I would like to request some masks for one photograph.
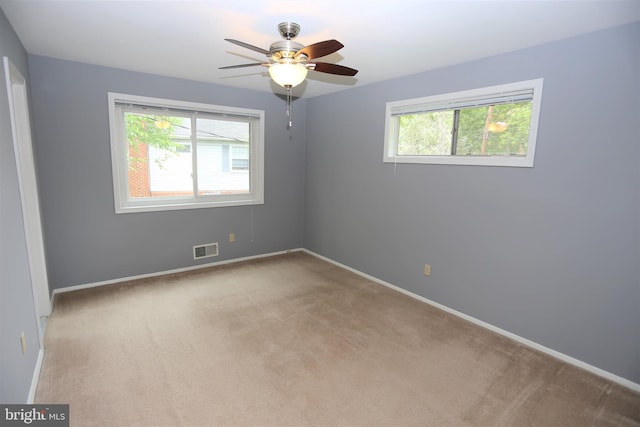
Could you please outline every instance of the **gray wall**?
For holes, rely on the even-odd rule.
[[[37,318],[33,300],[28,263],[17,172],[14,152],[4,67],[0,68],[0,403],[23,403],[27,401],[30,386],[40,346],[37,334]],[[0,57],[6,56],[20,71],[24,77],[28,80],[27,54],[1,9],[0,12]],[[27,340],[27,353],[22,355],[19,337],[23,331]]]
[[[640,126],[640,48],[640,23],[529,49],[324,96],[308,99],[305,238],[306,248],[479,319],[640,384]],[[382,164],[385,102],[544,77],[544,85],[535,168],[386,164]],[[432,277],[423,276],[424,263],[432,264]]]
[[[211,262],[302,247],[303,231],[305,134],[305,100],[295,101],[295,123],[291,131],[286,129],[285,102],[276,95],[126,71],[29,55],[38,172],[41,178],[42,206],[50,284],[53,289],[163,271]],[[114,92],[265,110],[266,114],[265,159],[265,205],[246,206],[145,213],[115,214],[114,207],[108,117],[107,92]],[[219,241],[220,257],[193,261],[192,245]],[[236,236],[235,243],[228,243],[228,235],[232,231]],[[250,237],[253,211],[253,243]]]

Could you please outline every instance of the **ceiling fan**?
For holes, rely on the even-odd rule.
[[[261,62],[220,67],[220,69],[229,69],[256,66],[268,67],[270,76],[276,83],[286,88],[294,87],[303,82],[309,70],[331,74],[349,76],[355,76],[358,71],[351,68],[335,64],[314,61],[314,59],[324,57],[341,49],[345,45],[334,39],[320,42],[305,46],[293,40],[300,32],[300,25],[292,22],[283,22],[278,25],[279,32],[284,40],[274,42],[268,50],[234,39],[224,39],[229,42],[268,56],[268,62]]]
[[[293,40],[300,32],[300,25],[292,22],[283,22],[278,25],[278,31],[284,40],[273,42],[268,50],[234,39],[226,39],[224,40],[267,56],[268,61],[220,67],[219,69],[230,69],[257,66],[267,67],[270,75],[274,82],[287,89],[287,114],[289,118],[289,126],[291,126],[291,114],[290,110],[291,98],[291,89],[304,81],[309,70],[336,75],[354,76],[359,72],[355,69],[335,64],[315,61],[316,58],[324,57],[341,49],[345,45],[334,39],[320,42],[305,46]]]

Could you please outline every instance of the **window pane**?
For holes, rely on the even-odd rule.
[[[250,176],[248,168],[248,151],[250,131],[250,126],[248,122],[231,121],[197,118],[197,161],[198,195],[244,194],[250,192]],[[235,145],[247,146],[246,165],[246,173],[234,173],[233,157],[236,153],[233,149]]]
[[[181,117],[163,116],[125,112],[125,121],[128,149],[128,195],[130,199],[176,196],[193,196],[191,153],[184,150],[184,146],[189,140],[191,131],[189,120]]]
[[[522,102],[522,103],[494,105],[460,110],[456,155],[490,155],[523,156],[527,155],[531,110],[531,102]]]
[[[398,155],[450,155],[454,112],[451,110],[424,113],[403,115],[399,117]]]

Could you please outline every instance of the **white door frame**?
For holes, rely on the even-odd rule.
[[[12,132],[20,192],[31,283],[35,308],[38,318],[38,332],[42,344],[42,326],[39,318],[48,316],[51,312],[51,304],[47,273],[38,190],[32,143],[28,104],[28,95],[26,81],[20,72],[5,55],[3,58],[12,128]]]

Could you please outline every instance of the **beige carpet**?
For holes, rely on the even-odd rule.
[[[71,426],[517,426],[640,426],[640,394],[561,362],[439,310],[304,253],[300,252],[187,273],[73,292],[58,295],[45,335],[45,356],[36,398],[37,403],[70,403]]]

